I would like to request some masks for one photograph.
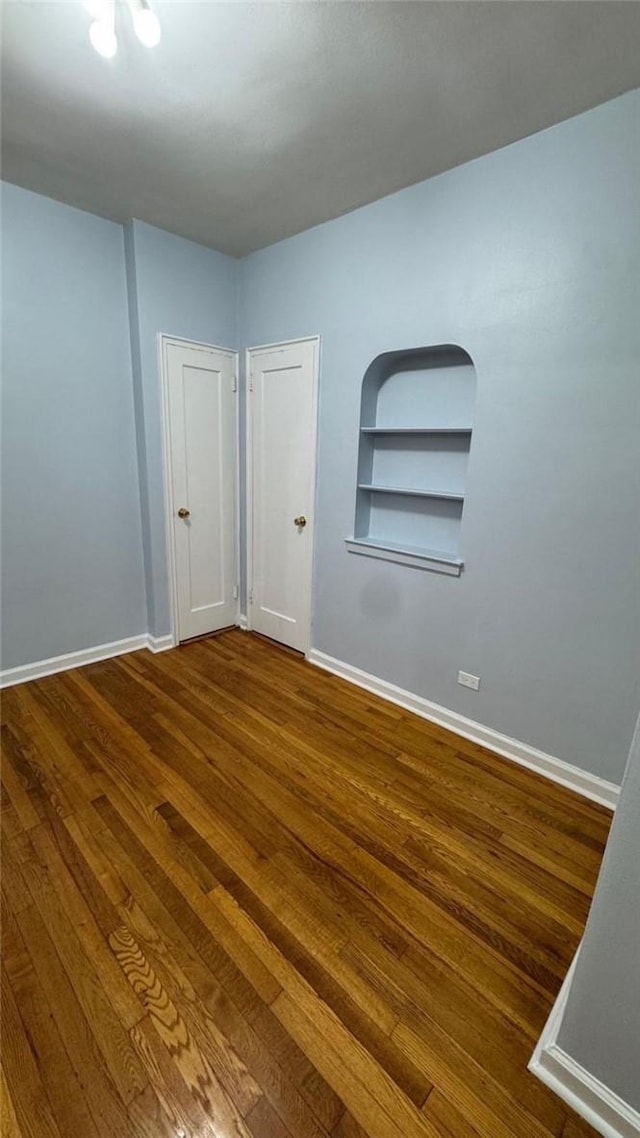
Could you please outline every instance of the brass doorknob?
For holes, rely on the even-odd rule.
[[[180,507],[177,512],[179,518],[184,519],[188,518],[190,515],[190,510],[184,507]]]
[[[307,525],[307,520],[305,516],[301,515],[293,519],[295,527],[303,528]]]

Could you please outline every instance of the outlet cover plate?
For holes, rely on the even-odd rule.
[[[461,685],[476,691],[478,691],[480,684],[480,677],[463,671],[458,671],[458,683]]]

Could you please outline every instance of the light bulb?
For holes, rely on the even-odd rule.
[[[90,42],[98,54],[107,59],[113,58],[117,50],[117,40],[113,26],[113,22],[109,19],[104,17],[93,22],[90,27],[89,34]]]
[[[148,47],[154,47],[159,43],[161,36],[161,29],[159,19],[154,11],[144,3],[133,13],[133,20],[135,33],[142,44]]]

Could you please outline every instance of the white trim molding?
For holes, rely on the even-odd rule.
[[[567,1054],[556,1042],[568,997],[579,951],[579,947],[528,1066],[530,1071],[605,1138],[640,1138],[640,1114]]]
[[[173,636],[170,633],[160,637],[154,637],[148,634],[146,647],[154,654],[165,651],[174,647],[175,645]]]
[[[18,668],[8,668],[0,672],[0,687],[12,687],[16,684],[25,684],[32,679],[39,679],[43,676],[55,676],[58,671],[68,671],[72,668],[82,668],[89,663],[97,663],[101,660],[109,660],[116,655],[124,655],[129,652],[139,652],[143,647],[152,652],[164,652],[173,646],[173,636],[151,636],[147,633],[141,633],[140,636],[129,636],[123,641],[113,641],[108,644],[96,644],[95,648],[84,648],[77,652],[67,652],[63,655],[53,655],[47,660],[36,660],[32,663],[24,663]]]
[[[358,668],[312,648],[306,656],[309,662],[410,711],[454,733],[534,771],[610,809],[615,809],[619,794],[620,787],[595,775],[474,721]]]
[[[90,664],[145,648],[155,653],[173,647],[172,636],[153,637],[145,633],[117,641],[111,642],[12,668],[0,672],[0,689]]]

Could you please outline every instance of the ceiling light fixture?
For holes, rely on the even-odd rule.
[[[135,33],[142,44],[148,47],[154,47],[159,43],[161,36],[161,29],[158,17],[149,4],[148,0],[129,0],[129,5],[132,16]]]
[[[96,51],[105,58],[109,59],[114,57],[117,51],[117,39],[115,29],[116,0],[83,0],[83,5],[94,18],[89,30],[90,42]],[[126,0],[137,39],[145,46],[151,48],[159,43],[161,36],[161,29],[158,17],[151,7],[149,0]]]
[[[113,58],[117,50],[117,40],[115,32],[115,0],[103,5],[100,13],[91,25],[89,31],[90,42],[98,54],[107,59]],[[94,6],[97,14],[98,8],[97,2]]]

